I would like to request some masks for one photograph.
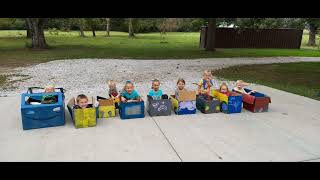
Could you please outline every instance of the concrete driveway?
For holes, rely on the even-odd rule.
[[[115,60],[93,59],[71,60],[54,61],[33,66],[17,68],[9,72],[16,76],[11,76],[12,89],[0,90],[0,161],[219,161],[320,161],[320,101],[314,100],[275,89],[258,85],[252,85],[248,88],[257,90],[270,96],[272,101],[267,113],[252,113],[244,110],[239,114],[225,114],[221,113],[204,115],[200,112],[194,115],[185,115],[179,116],[174,114],[168,117],[151,117],[147,115],[142,119],[121,120],[117,117],[108,119],[99,119],[97,127],[81,129],[75,129],[71,121],[69,113],[66,111],[66,126],[23,131],[20,114],[20,93],[25,91],[28,86],[44,86],[49,83],[67,89],[66,100],[83,92],[89,96],[106,96],[106,80],[113,79],[117,81],[120,89],[125,81],[129,79],[134,81],[137,89],[145,99],[152,78],[157,78],[161,80],[161,87],[165,93],[173,93],[178,77],[184,77],[187,83],[186,88],[191,89],[197,88],[191,83],[198,81],[204,69],[215,69],[242,64],[259,64],[297,62],[319,62],[320,58],[297,58],[290,57],[280,58],[233,58],[182,60]],[[217,79],[216,86],[222,83]],[[227,82],[229,86],[233,86],[232,82]]]
[[[151,117],[147,115],[144,119],[121,120],[117,117],[108,119],[99,119],[97,127],[79,129],[75,129],[72,123],[68,111],[66,115],[66,126],[23,131],[21,122],[19,96],[0,98],[0,112],[1,116],[0,137],[0,161],[148,161],[237,161],[320,161],[320,102],[315,100],[259,85],[255,85],[251,87],[272,97],[269,112],[263,113],[252,113],[245,110],[239,114],[225,114],[221,113],[204,115],[200,112],[194,115],[183,115],[179,116],[174,114],[168,117]]]

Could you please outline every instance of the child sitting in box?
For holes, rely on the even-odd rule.
[[[116,82],[114,80],[110,80],[108,81],[109,91],[109,97],[114,98],[119,96],[119,94],[116,87]]]
[[[237,80],[236,83],[236,85],[233,89],[233,91],[237,92],[243,94],[241,93],[247,94],[251,94],[256,92],[255,90],[249,91],[251,92],[247,92],[244,90],[244,86],[248,86],[249,84],[244,82],[243,80]]]
[[[224,82],[223,82],[220,87],[219,90],[219,92],[228,96],[230,95],[230,94],[227,84]]]
[[[86,95],[82,94],[81,94],[77,96],[76,101],[76,105],[73,107],[76,109],[84,109],[90,107],[91,107],[88,103],[88,97]]]
[[[177,87],[175,91],[175,97],[178,101],[179,97],[179,92],[184,91],[186,91],[185,86],[185,80],[181,78],[179,78],[177,82]]]
[[[160,90],[160,81],[158,79],[154,79],[152,82],[152,86],[151,89],[148,94],[150,96],[155,100],[161,100],[163,95],[162,90]]]
[[[42,98],[41,103],[44,104],[52,104],[57,102],[57,96],[55,95],[44,95]],[[45,87],[44,93],[54,93],[55,91],[55,90],[54,86],[50,85],[49,85]]]
[[[203,74],[203,75],[202,79],[199,80],[198,85],[198,92],[199,96],[202,96],[207,99],[210,94],[211,90],[210,92],[212,86],[213,86],[212,78],[212,74],[209,70],[205,70]]]
[[[120,95],[120,99],[122,103],[129,102],[140,102],[141,100],[141,99],[138,93],[134,88],[134,84],[130,81],[127,81],[124,86],[123,90]]]
[[[120,94],[119,94],[116,86],[116,82],[113,80],[109,80],[108,83],[109,88],[109,92],[107,93],[109,93],[109,97],[112,98],[119,98]],[[118,102],[115,102],[115,107],[117,108],[119,107]]]
[[[183,91],[187,91],[185,87],[185,80],[181,78],[179,78],[177,82],[177,87],[175,91],[175,97],[179,102],[180,100],[179,101],[180,97],[179,99],[179,93]],[[179,108],[185,109],[183,108],[185,108],[189,110],[191,110],[195,109],[195,107],[193,103],[191,102],[193,101],[184,101],[182,102],[181,103]]]

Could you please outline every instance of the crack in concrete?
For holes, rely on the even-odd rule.
[[[165,138],[166,140],[169,144],[177,156],[180,160],[182,163],[183,161],[181,157],[170,141],[161,128],[154,118],[151,116],[150,115],[151,118],[154,122],[158,128]]]

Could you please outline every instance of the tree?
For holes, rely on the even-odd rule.
[[[31,29],[27,21],[28,20],[25,20],[26,24],[27,36],[25,36],[29,39],[32,37],[31,33]]]
[[[80,33],[80,37],[85,37],[84,31],[85,25],[85,19],[81,18],[79,18],[78,23]]]
[[[110,35],[110,18],[106,18],[106,36],[109,37]]]
[[[86,23],[86,22],[85,18],[73,18],[74,25],[79,28],[80,36],[81,37],[85,37],[84,31]]]
[[[320,26],[320,18],[305,18],[307,25],[308,23],[309,31],[309,39],[307,45],[310,46],[316,46],[316,37],[317,31]]]
[[[205,46],[206,51],[215,51],[215,42],[216,26],[216,18],[209,18],[208,21],[208,26],[206,40],[206,48]]]
[[[133,22],[133,18],[129,18],[129,37],[134,37],[135,35],[134,36]]]
[[[38,48],[42,49],[47,47],[47,46],[44,34],[44,27],[48,20],[48,18],[26,18],[27,23],[30,28],[32,43],[32,48]]]
[[[178,19],[176,18],[164,18],[162,22],[159,26],[160,34],[162,40],[164,40],[166,33],[166,32],[171,31],[169,32],[174,31],[176,31],[178,28]]]
[[[98,29],[98,25],[100,20],[99,18],[86,18],[86,21],[88,26],[91,30],[94,38],[95,36],[96,38],[96,33],[94,32]]]

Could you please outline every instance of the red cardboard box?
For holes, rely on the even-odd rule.
[[[249,95],[247,94],[242,94],[243,96],[243,108],[244,108],[250,111],[255,113],[256,112],[266,112],[268,111],[269,103],[271,103],[271,98],[268,96],[264,94],[257,92]],[[246,92],[250,92],[252,90],[244,88]]]

